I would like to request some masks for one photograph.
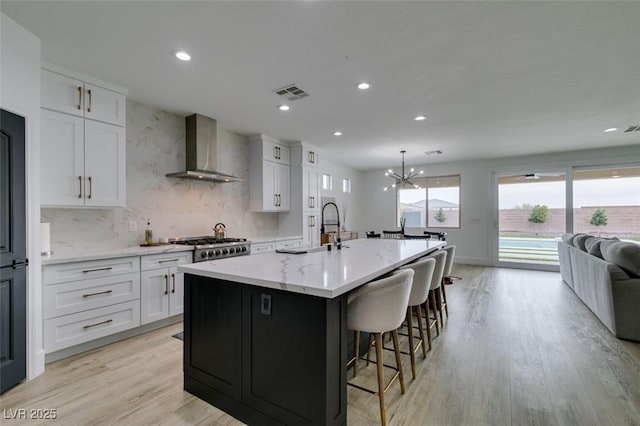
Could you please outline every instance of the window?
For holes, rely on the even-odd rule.
[[[322,179],[322,186],[323,190],[331,190],[333,189],[332,182],[332,176],[328,174],[323,174]]]
[[[345,193],[351,193],[351,182],[349,178],[343,178],[342,183],[342,191]]]
[[[573,231],[608,237],[616,237],[640,242],[640,167],[596,168],[586,169],[576,169],[573,173]]]
[[[460,175],[450,176],[419,178],[411,180],[421,188],[397,188],[397,225],[400,226],[400,218],[406,218],[405,227],[452,228],[460,228]]]

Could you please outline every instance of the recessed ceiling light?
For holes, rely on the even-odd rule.
[[[366,90],[370,88],[372,86],[370,82],[361,82],[357,84],[357,88],[361,90]]]
[[[177,58],[183,61],[190,61],[191,59],[191,57],[187,52],[183,51],[179,51],[175,53],[176,58]]]
[[[278,105],[278,109],[281,111],[289,111],[290,109],[291,108],[287,105],[283,105],[285,104],[281,105]]]
[[[603,131],[603,132],[607,133],[612,132],[614,132],[618,130],[618,128],[612,127],[613,128],[608,128]]]
[[[335,136],[341,136],[342,134],[342,132],[340,131],[334,131],[333,134]]]
[[[418,115],[414,117],[414,120],[417,121],[421,121],[426,120],[427,117],[423,115]]]

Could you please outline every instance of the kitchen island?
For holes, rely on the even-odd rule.
[[[341,250],[314,249],[306,253],[269,253],[204,262],[178,267],[185,274],[184,353],[184,389],[248,424],[273,425],[346,425],[347,296],[350,291],[407,263],[442,247],[445,242],[426,240],[361,240],[348,241]]]

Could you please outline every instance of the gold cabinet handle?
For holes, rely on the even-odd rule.
[[[88,91],[88,104],[87,111],[90,112],[91,112],[92,102],[92,91],[90,88]]]
[[[89,186],[89,190],[88,199],[91,199],[92,197],[92,177],[89,176],[88,178]]]
[[[106,268],[101,268],[85,270],[81,271],[84,273],[94,272],[103,271],[108,271],[114,269],[111,267],[104,267]]]
[[[167,295],[168,293],[168,275],[164,275],[165,281],[165,293],[163,294]]]
[[[109,323],[113,321],[112,319],[108,319],[108,320],[100,322],[93,324],[83,326],[83,329],[87,329],[100,325]]]
[[[80,86],[77,87],[78,95],[78,100],[77,109],[80,110],[83,108],[81,107],[82,101],[82,87]]]
[[[171,274],[172,278],[172,288],[171,292],[174,293],[175,293],[176,279],[175,274],[173,273]]]
[[[82,197],[82,176],[78,176],[79,186],[79,193],[78,198],[81,199]]]
[[[99,292],[87,294],[83,294],[82,297],[85,298],[93,296],[101,295],[105,294],[109,294],[112,293],[112,290],[108,290],[100,292]]]

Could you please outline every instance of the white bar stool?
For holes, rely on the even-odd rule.
[[[440,294],[442,285],[443,274],[447,256],[447,252],[443,250],[439,250],[433,253],[423,257],[435,259],[436,263],[430,286],[430,298],[434,313],[434,322],[432,323],[427,313],[428,338],[430,339],[430,345],[431,343],[431,334],[430,330],[435,324],[437,335],[439,336],[441,327],[443,324],[442,306],[440,302],[442,298]],[[425,309],[428,314],[428,301],[425,305]],[[438,321],[438,313],[440,316],[440,321]]]
[[[426,358],[426,348],[424,330],[422,323],[422,319],[421,306],[427,302],[428,297],[434,270],[436,265],[436,260],[432,258],[424,257],[402,267],[398,270],[410,269],[414,271],[413,281],[406,314],[406,319],[409,342],[409,354],[411,358],[412,378],[416,379],[416,371],[415,352],[422,346],[423,357]],[[420,337],[414,347],[413,324],[413,310],[415,309],[418,322],[418,326]],[[429,339],[429,350],[431,350],[431,342]],[[430,314],[427,310],[427,322]]]
[[[388,277],[373,281],[358,288],[348,297],[347,318],[348,328],[355,331],[355,355],[354,378],[357,374],[357,366],[359,358],[359,331],[375,334],[376,358],[378,385],[378,393],[364,387],[348,382],[350,385],[373,394],[377,393],[379,397],[381,424],[386,426],[386,413],[384,399],[384,394],[394,381],[399,377],[402,395],[405,393],[405,389],[398,342],[397,331],[404,320],[409,300],[414,273],[413,269],[405,269],[394,273]],[[383,359],[382,351],[383,347],[382,336],[383,332],[392,332],[396,362],[396,368],[387,366],[397,371],[385,387],[384,382]]]
[[[443,250],[447,252],[446,262],[444,267],[443,278],[441,288],[444,308],[448,319],[448,304],[446,294],[445,278],[450,277],[454,260],[455,255],[456,247],[455,245],[444,246]]]

